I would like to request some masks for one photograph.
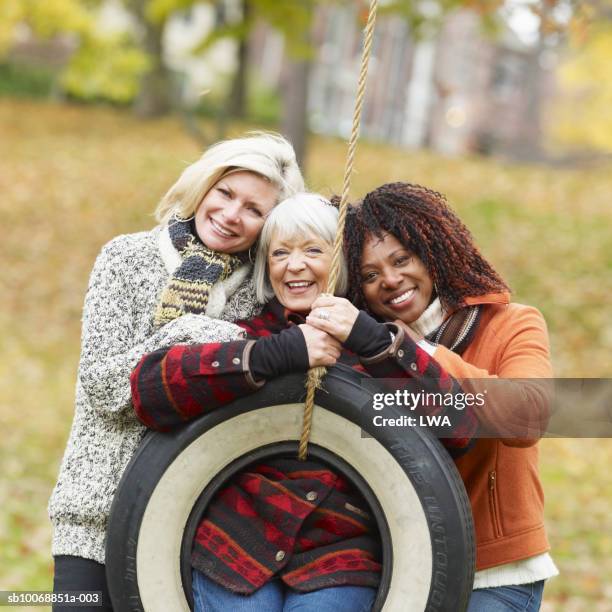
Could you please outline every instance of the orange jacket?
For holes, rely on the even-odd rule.
[[[550,399],[548,382],[534,380],[521,383],[503,380],[504,392],[489,396],[483,407],[475,408],[482,429],[492,431],[512,431],[511,422],[533,422],[535,433],[526,438],[480,438],[470,451],[455,461],[464,482],[471,503],[475,526],[477,550],[476,566],[479,570],[527,558],[547,551],[549,547],[543,520],[543,492],[538,475],[538,455],[537,438],[547,420]],[[552,378],[546,323],[537,308],[511,303],[507,294],[494,294],[466,300],[466,305],[483,304],[482,317],[474,339],[461,357],[439,345],[434,356],[441,366],[458,379],[511,378]]]

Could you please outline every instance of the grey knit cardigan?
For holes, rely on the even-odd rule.
[[[102,248],[91,275],[83,312],[81,353],[77,379],[75,415],[58,479],[49,503],[49,513],[54,529],[52,554],[78,556],[104,563],[106,526],[112,501],[120,479],[146,430],[136,418],[132,408],[129,379],[131,371],[144,353],[175,344],[233,340],[243,336],[243,331],[230,321],[252,317],[260,308],[257,304],[249,265],[242,266],[229,278],[212,288],[206,315],[185,314],[156,330],[153,325],[153,315],[168,277],[181,261],[171,242],[167,229],[159,227],[151,231],[117,237]]]

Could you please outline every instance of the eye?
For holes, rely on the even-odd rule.
[[[376,279],[377,275],[377,273],[373,271],[363,274],[361,279],[362,283],[368,283],[372,282]]]
[[[275,249],[269,256],[276,259],[280,259],[287,256],[288,255],[288,251],[284,249]]]
[[[321,254],[323,253],[323,249],[319,247],[313,247],[315,246],[311,247],[308,247],[306,250],[307,253],[310,254],[316,255]]]
[[[395,266],[400,266],[404,265],[408,263],[413,259],[413,255],[401,255],[403,256],[399,256],[395,261]]]
[[[231,197],[231,194],[229,190],[223,187],[217,187],[217,191],[227,198]]]
[[[258,218],[262,218],[263,217],[263,213],[256,207],[251,207],[249,208],[248,209],[250,213],[251,213]]]

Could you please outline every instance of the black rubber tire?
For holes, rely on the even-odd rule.
[[[106,554],[107,579],[115,612],[177,612],[189,610],[191,598],[189,549],[201,509],[227,477],[254,460],[295,449],[301,427],[304,376],[292,375],[269,382],[262,390],[204,416],[170,434],[148,433],[128,466],[116,493],[109,521]],[[343,470],[366,497],[376,517],[381,532],[384,570],[374,609],[395,612],[445,611],[459,612],[466,609],[472,589],[475,555],[471,510],[463,484],[447,452],[428,430],[416,427],[400,428],[400,434],[389,428],[378,428],[360,417],[360,409],[371,406],[371,393],[361,387],[358,373],[338,365],[329,371],[322,390],[317,393],[312,437],[312,454]],[[363,436],[361,426],[369,435]]]

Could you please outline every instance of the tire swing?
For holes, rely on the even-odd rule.
[[[123,475],[111,508],[106,549],[106,574],[114,612],[188,612],[192,606],[190,555],[197,526],[208,503],[223,484],[251,463],[298,452],[300,460],[309,456],[344,474],[367,500],[381,536],[383,573],[373,609],[388,612],[465,611],[471,593],[475,558],[471,510],[463,484],[446,450],[428,430],[415,427],[402,428],[399,435],[390,428],[375,427],[370,419],[360,418],[372,405],[372,393],[361,385],[362,375],[344,365],[336,365],[328,370],[319,368],[309,371],[305,407],[303,375],[287,375],[267,383],[260,391],[201,417],[171,433],[148,432]],[[338,270],[349,189],[378,0],[372,0],[366,30],[357,100],[346,168],[328,292],[333,293]],[[384,415],[395,416],[388,408]]]

